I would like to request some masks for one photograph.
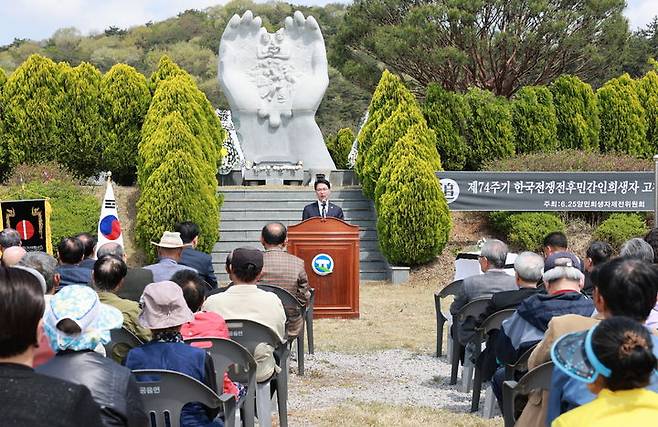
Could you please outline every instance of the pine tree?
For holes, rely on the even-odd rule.
[[[82,177],[93,176],[100,172],[101,166],[102,137],[103,121],[101,116],[99,103],[100,95],[100,84],[102,76],[99,70],[89,63],[84,62],[74,68],[68,67],[62,74],[65,101],[62,107],[62,120],[59,127],[63,130],[57,153],[57,160],[76,175]]]
[[[60,133],[59,125],[62,119],[61,109],[63,96],[60,69],[62,68],[49,59],[38,55],[31,55],[26,61],[21,64],[7,80],[4,86],[5,107],[3,112],[5,133],[9,146],[9,151],[18,155],[16,160],[29,163],[55,160],[60,140]]]
[[[465,166],[469,151],[465,135],[468,119],[470,112],[468,104],[465,100],[463,95],[445,90],[438,84],[430,84],[427,89],[425,102],[422,107],[424,116],[429,127],[436,133],[436,147],[444,167],[448,170],[462,170]]]
[[[467,92],[466,97],[470,110],[467,125],[467,142],[469,146],[469,156],[466,160],[466,165],[469,170],[478,170],[481,164],[485,161],[510,157],[514,154],[514,132],[511,122],[511,112],[507,101],[502,98],[494,96],[491,92],[476,89],[472,89]]]
[[[134,182],[136,175],[136,167],[138,147],[141,136],[141,130],[151,97],[145,77],[136,71],[133,67],[123,64],[116,64],[103,77],[101,81],[101,94],[100,99],[101,113],[104,120],[103,133],[103,139],[105,144],[103,152],[103,165],[105,169],[112,171],[114,181],[124,185],[129,185]]]
[[[599,151],[599,132],[600,126],[599,113],[595,95],[590,85],[581,81],[578,77],[569,75],[562,75],[550,85],[557,118],[557,129],[558,145],[560,149],[577,149]]]
[[[597,90],[596,96],[600,111],[599,115],[601,124],[599,140],[602,152],[620,152],[638,156],[650,156],[652,150],[646,138],[647,128],[644,109],[641,104],[635,88],[635,83],[627,73],[620,77],[610,80]]]
[[[645,76],[636,82],[636,90],[641,104],[645,112],[646,130],[646,139],[651,153],[658,153],[658,73],[653,70],[648,72]]]
[[[512,124],[515,132],[517,153],[550,152],[557,150],[557,119],[552,94],[546,86],[526,86],[516,93],[511,104]]]

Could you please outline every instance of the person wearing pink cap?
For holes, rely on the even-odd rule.
[[[194,317],[185,300],[181,286],[171,281],[163,281],[150,284],[145,288],[141,300],[142,311],[138,319],[141,326],[151,330],[152,334],[152,340],[139,347],[131,349],[128,354],[125,363],[127,367],[133,370],[140,369],[164,369],[180,372],[201,381],[213,390],[217,391],[212,361],[205,351],[185,344],[180,331],[183,324],[192,321]],[[217,427],[223,425],[215,419],[219,410],[205,407],[199,403],[189,403],[182,409],[180,421],[181,426],[188,427],[206,426]]]

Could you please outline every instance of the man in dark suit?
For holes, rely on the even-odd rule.
[[[58,246],[58,259],[60,264],[57,269],[60,276],[60,287],[66,286],[71,284],[86,285],[90,284],[92,269],[82,267],[78,264],[83,260],[84,252],[84,247],[82,242],[75,237],[69,237],[63,238]]]
[[[97,243],[97,239],[94,235],[84,232],[74,236],[83,243],[84,253],[83,260],[79,264],[80,267],[87,268],[93,271],[94,264],[96,260],[94,258],[94,254],[96,247]]]
[[[122,298],[134,301],[139,302],[144,289],[147,285],[154,282],[152,271],[142,268],[132,268],[128,267],[127,273],[124,279],[123,284],[119,289],[116,295]],[[108,242],[99,247],[96,255],[99,259],[107,255],[112,255],[121,259],[126,263],[127,258],[123,247],[117,243],[113,242]]]
[[[303,211],[302,220],[308,219],[312,217],[333,217],[341,219],[344,219],[344,215],[342,209],[338,206],[328,201],[331,193],[331,184],[324,178],[319,178],[315,181],[314,185],[317,201],[305,206]]]
[[[198,225],[189,221],[175,224],[175,231],[179,232],[183,243],[189,245],[183,249],[179,263],[180,264],[196,269],[199,274],[213,289],[217,287],[217,279],[215,275],[212,263],[212,258],[210,255],[195,249],[198,243],[198,238],[200,231]]]

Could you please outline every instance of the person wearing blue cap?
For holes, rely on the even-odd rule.
[[[551,357],[556,368],[575,380],[586,383],[589,390],[597,396],[595,400],[563,414],[553,421],[552,427],[575,427],[579,426],[616,427],[620,425],[641,426],[653,425],[658,418],[658,394],[646,389],[655,373],[657,360],[653,352],[653,343],[648,330],[641,324],[627,317],[619,316],[604,320],[595,327],[589,330],[568,334],[556,341],[551,350]]]

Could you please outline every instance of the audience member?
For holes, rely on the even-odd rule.
[[[522,252],[516,258],[514,264],[515,278],[518,289],[514,290],[497,292],[492,297],[488,307],[480,318],[477,326],[491,315],[501,310],[515,308],[525,299],[542,291],[537,288],[537,284],[541,279],[544,266],[544,259],[540,256],[532,252]],[[499,331],[496,330],[489,333],[485,348],[479,356],[478,363],[483,374],[483,380],[488,381],[497,369],[497,363],[494,351],[494,344]]]
[[[2,265],[6,267],[10,267],[14,266],[20,262],[27,252],[22,246],[13,246],[4,250],[2,254]]]
[[[579,260],[575,255],[569,252],[553,252],[545,260],[545,270],[542,277],[546,288],[547,294],[536,294],[525,299],[511,317],[503,322],[496,341],[494,350],[498,361],[504,364],[514,364],[523,353],[542,340],[550,322],[553,317],[571,313],[584,316],[591,316],[594,310],[593,302],[580,292],[583,286],[584,279]],[[495,372],[492,382],[492,388],[502,409],[502,384],[506,370],[502,367]]]
[[[0,267],[0,411],[3,427],[41,427],[102,426],[99,408],[86,387],[35,373],[32,367],[34,351],[38,344],[39,328],[45,306],[42,289],[34,275],[21,269]]]
[[[174,273],[181,270],[188,269],[195,271],[197,269],[179,264],[183,248],[186,246],[183,242],[178,232],[173,232],[165,231],[162,236],[159,242],[150,242],[157,247],[158,259],[158,263],[149,265],[144,267],[152,272],[154,281],[158,282],[170,280]]]
[[[561,337],[553,346],[552,357],[556,368],[571,378],[586,384],[589,391],[598,396],[594,400],[560,416],[551,424],[555,427],[575,427],[579,426],[616,427],[621,425],[640,426],[653,425],[658,417],[658,394],[646,389],[655,373],[657,360],[651,337],[644,326],[629,318],[619,316],[604,320],[599,324],[588,331],[576,332]]]
[[[82,242],[83,246],[83,260],[79,264],[79,266],[84,268],[93,269],[94,264],[96,260],[94,257],[97,243],[97,237],[87,232],[83,232],[76,235],[75,237]]]
[[[120,289],[127,271],[127,267],[123,260],[111,255],[101,256],[95,263],[92,276],[94,284],[97,290],[100,302],[117,309],[122,313],[123,319],[122,326],[132,333],[144,342],[150,341],[151,337],[150,331],[140,326],[138,320],[141,310],[138,303],[133,301],[121,298],[117,294],[118,290]],[[113,349],[112,359],[120,363],[124,360],[129,349],[128,346],[121,346],[117,345]]]
[[[584,274],[585,278],[583,290],[583,293],[591,297],[594,289],[591,279],[591,271],[597,266],[602,264],[610,259],[613,253],[613,249],[608,243],[600,241],[593,241],[586,250],[586,257],[584,261]]]
[[[203,305],[203,309],[220,314],[225,320],[242,319],[253,321],[268,327],[278,335],[279,339],[283,342],[285,334],[285,312],[279,299],[275,294],[258,289],[256,285],[263,266],[263,253],[257,249],[244,247],[236,249],[232,252],[228,269],[229,276],[234,285],[230,287],[224,292],[210,296]],[[263,344],[256,348],[254,356],[257,363],[257,382],[267,381],[278,369],[273,356],[273,347]]]
[[[566,236],[563,232],[557,231],[556,232],[552,232],[545,236],[543,243],[543,250],[544,258],[546,258],[550,255],[555,252],[568,252],[568,241]]]
[[[307,273],[304,267],[304,261],[300,258],[287,252],[287,229],[282,223],[268,223],[261,231],[261,243],[265,249],[263,256],[263,267],[259,283],[268,284],[278,286],[290,292],[305,307],[310,297]],[[295,338],[303,331],[304,320],[298,306],[285,306],[287,321],[286,329],[289,341]]]
[[[551,347],[557,338],[566,334],[590,329],[603,319],[615,316],[626,316],[640,322],[644,322],[656,301],[657,290],[655,285],[658,281],[658,271],[641,261],[633,259],[615,258],[594,269],[592,275],[594,287],[593,300],[597,313],[594,317],[590,317],[571,314],[552,318],[542,340],[533,351],[528,361],[528,368],[532,369],[549,360]],[[521,416],[517,422],[517,426],[546,426],[549,401],[549,392],[533,392]],[[561,400],[562,392],[558,391],[555,395],[551,392],[551,399]],[[583,391],[584,398],[588,395],[587,390]]]
[[[141,369],[164,369],[180,372],[190,376],[202,382],[212,389],[217,390],[211,357],[204,350],[186,345],[180,332],[182,325],[193,320],[193,314],[188,307],[185,301],[182,289],[176,283],[169,281],[151,283],[145,288],[142,297],[142,312],[139,318],[141,326],[150,329],[153,337],[151,341],[141,346],[130,350],[126,359],[126,366],[132,370]],[[213,420],[217,414],[218,410],[208,408],[198,403],[189,403],[183,407],[180,420],[182,426],[207,426],[220,427],[220,423]]]
[[[198,225],[189,221],[177,223],[174,228],[176,232],[179,232],[182,242],[188,246],[183,248],[179,264],[194,268],[199,274],[213,289],[217,287],[217,279],[215,275],[211,255],[196,249],[198,243],[200,231]]]
[[[22,242],[19,233],[15,229],[9,228],[4,228],[0,233],[0,253],[4,252],[7,248],[15,246],[21,246]]]
[[[60,276],[60,286],[63,287],[73,284],[88,285],[91,281],[91,269],[80,267],[79,264],[83,259],[84,249],[82,242],[73,236],[68,238],[63,238],[58,246],[58,257],[60,265],[57,270]]]
[[[499,240],[493,239],[486,241],[481,249],[481,253],[478,259],[481,271],[485,274],[471,276],[464,279],[462,290],[455,298],[450,308],[451,314],[455,315],[461,308],[474,299],[489,297],[498,292],[504,291],[517,290],[515,278],[504,271],[508,249],[506,244]],[[454,324],[452,333],[454,338],[464,345],[468,344],[474,334],[476,318],[470,317],[459,325]]]
[[[137,302],[139,302],[144,289],[148,284],[153,283],[153,275],[152,271],[144,268],[134,268],[128,267],[126,275],[123,281],[123,285],[118,290],[117,295],[122,298]],[[127,257],[123,248],[120,244],[113,242],[107,242],[97,249],[97,258],[110,255],[120,258],[127,264]]]
[[[89,286],[71,285],[63,289],[52,298],[46,308],[44,319],[44,330],[52,348],[56,349],[58,355],[37,369],[39,373],[86,386],[101,409],[101,416],[104,424],[108,426],[145,426],[147,421],[138,387],[130,370],[93,351],[100,344],[110,343],[110,330],[122,327],[123,318],[120,311],[105,304],[101,304],[95,292]]]
[[[658,264],[658,228],[652,228],[644,237],[644,239],[652,248],[654,252],[654,258],[653,262],[654,264]]]
[[[637,259],[645,262],[649,264],[653,264],[654,256],[653,248],[647,242],[642,239],[638,238],[632,238],[625,242],[621,247],[619,255],[620,257]]]
[[[208,312],[201,310],[205,297],[206,286],[202,278],[196,273],[190,270],[182,270],[172,275],[172,281],[178,284],[183,291],[183,295],[188,307],[194,313],[194,319],[181,327],[181,333],[183,339],[198,338],[207,338],[209,337],[230,339],[228,328],[224,320],[219,314],[212,312]],[[224,392],[239,396],[239,391],[235,383],[232,382],[225,372],[224,379]],[[191,344],[196,347],[203,347],[197,343]]]

